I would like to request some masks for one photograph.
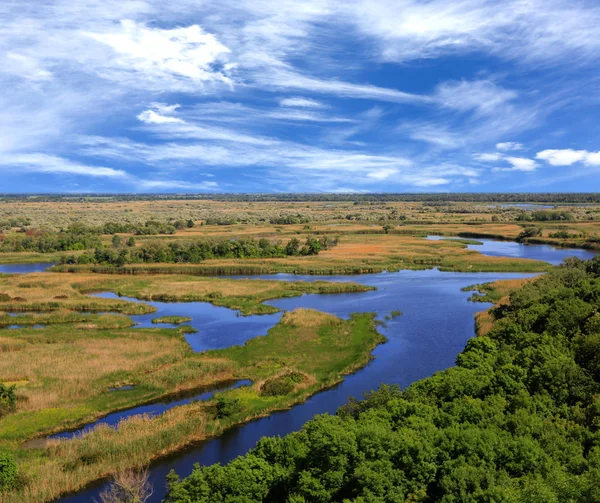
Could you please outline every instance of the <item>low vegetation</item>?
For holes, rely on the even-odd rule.
[[[152,324],[173,324],[177,325],[183,323],[188,322],[193,319],[189,317],[177,316],[165,316],[161,317],[152,319]]]
[[[8,369],[16,369],[21,379],[29,377],[28,384],[18,389],[18,396],[22,398],[15,412],[0,420],[0,449],[11,450],[27,484],[4,496],[3,503],[28,503],[49,501],[64,492],[74,490],[95,479],[127,469],[143,467],[156,457],[176,450],[192,442],[220,433],[230,426],[300,402],[321,389],[339,382],[346,375],[369,362],[371,350],[385,339],[376,330],[373,315],[364,313],[345,320],[311,310],[299,310],[284,314],[281,320],[267,335],[250,340],[245,345],[201,353],[192,353],[180,333],[172,330],[143,329],[106,332],[89,330],[79,336],[52,332],[51,353],[46,348],[50,343],[27,337],[26,333],[15,331],[13,337],[27,338],[28,346],[12,354],[10,361],[0,360],[0,375],[6,375]],[[44,449],[19,449],[22,440],[81,424],[107,411],[131,406],[176,389],[231,379],[250,379],[255,384],[218,394],[212,402],[198,402],[175,408],[155,418],[136,416],[120,423],[118,430],[101,426],[89,433],[69,441],[48,441]],[[285,390],[278,388],[276,394],[262,392],[265,384],[284,379],[294,384]],[[136,382],[136,388],[112,394],[107,387],[122,382]]]

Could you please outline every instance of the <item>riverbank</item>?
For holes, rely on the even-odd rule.
[[[83,437],[68,441],[50,441],[47,448],[42,450],[24,450],[17,448],[20,441],[33,435],[32,427],[37,424],[39,433],[49,433],[49,416],[59,417],[57,408],[10,415],[0,420],[1,444],[16,454],[25,484],[16,492],[3,496],[3,503],[20,503],[49,501],[66,492],[77,490],[92,481],[127,467],[141,467],[155,459],[195,442],[220,433],[233,425],[266,415],[273,411],[287,408],[340,381],[343,375],[352,372],[368,363],[372,349],[386,339],[377,332],[373,315],[361,314],[345,320],[314,311],[298,310],[286,314],[266,336],[253,339],[245,345],[198,354],[184,353],[177,362],[155,366],[153,372],[144,371],[136,374],[133,369],[127,377],[120,370],[121,381],[136,382],[136,389],[118,394],[139,394],[148,389],[148,380],[165,383],[172,380],[190,384],[190,377],[200,369],[205,369],[204,379],[217,375],[220,381],[226,376],[236,379],[251,379],[254,385],[229,391],[218,396],[236,404],[229,415],[218,418],[214,401],[186,405],[172,409],[157,418],[134,417],[120,423],[118,430],[101,426]],[[146,342],[171,339],[182,349],[181,337],[164,330],[136,331],[136,338],[146,335]],[[263,391],[267,383],[287,382],[290,378],[293,384],[282,394]],[[62,417],[61,424],[75,425]],[[106,375],[93,380],[98,385],[98,379],[107,380]],[[116,394],[104,393],[104,400]],[[74,363],[68,362],[61,372]],[[85,338],[90,339],[90,333],[86,331]],[[146,382],[138,380],[146,375]],[[40,429],[44,417],[47,421]],[[63,353],[64,347],[56,349]]]

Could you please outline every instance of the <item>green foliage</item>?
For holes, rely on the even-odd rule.
[[[292,391],[293,391],[297,384],[299,384],[305,380],[305,376],[298,372],[288,372],[282,375],[267,379],[261,388],[261,396],[281,396],[286,395]]]
[[[12,490],[18,483],[18,467],[12,455],[0,452],[0,491]]]
[[[522,221],[570,221],[575,219],[572,213],[567,211],[534,210],[530,212],[522,212],[517,216],[517,220]]]
[[[525,227],[525,228],[519,235],[516,240],[518,242],[522,242],[529,238],[536,237],[541,235],[541,229],[537,227],[529,226],[530,227]]]
[[[259,240],[251,239],[203,240],[168,242],[148,242],[138,247],[131,245],[125,249],[121,249],[121,241],[118,235],[113,237],[113,248],[98,246],[93,253],[88,253],[78,256],[62,256],[60,264],[106,264],[120,267],[126,264],[137,263],[198,263],[208,259],[221,258],[232,258],[236,259],[253,258],[284,257],[290,255],[316,255],[323,249],[327,249],[337,245],[337,239],[326,236],[319,238],[308,237],[302,249],[298,240],[293,237],[285,247],[264,238]]]
[[[15,389],[16,391],[16,386],[7,386],[0,382],[0,417],[14,410],[16,403],[17,399]]]
[[[218,396],[216,404],[216,418],[227,418],[237,413],[241,412],[242,408],[241,402],[238,398],[234,398],[226,396]]]
[[[405,502],[561,502],[586,503],[600,500],[600,322],[600,257],[587,262],[572,260],[510,295],[510,304],[495,309],[496,324],[486,337],[473,338],[457,359],[457,366],[415,383],[404,391],[394,386],[385,386],[366,395],[363,400],[351,400],[334,415],[318,415],[300,431],[281,438],[264,438],[245,456],[225,466],[197,467],[189,478],[179,481],[172,477],[168,499],[169,503],[242,501],[249,502]]]

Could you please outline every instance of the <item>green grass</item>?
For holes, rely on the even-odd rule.
[[[152,324],[173,324],[177,325],[183,323],[188,322],[193,319],[189,317],[177,316],[165,316],[161,317],[152,319]]]

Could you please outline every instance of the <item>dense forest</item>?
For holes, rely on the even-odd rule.
[[[15,200],[42,202],[59,202],[63,201],[76,202],[138,201],[155,200],[209,200],[229,202],[264,202],[273,201],[290,202],[333,201],[384,202],[388,201],[407,202],[443,201],[452,202],[488,202],[511,203],[600,203],[600,194],[596,193],[359,193],[244,193],[211,193],[197,194],[72,194],[66,195],[30,194],[26,195],[12,194],[0,194],[0,200],[16,201]]]
[[[246,455],[225,466],[196,467],[192,474],[181,482],[173,472],[169,477],[168,503],[215,502],[482,502],[515,502],[541,503],[600,502],[600,258],[585,262],[574,259],[510,295],[510,304],[495,308],[496,323],[488,335],[471,339],[453,367],[416,383],[402,391],[394,386],[383,386],[360,401],[352,400],[335,415],[318,415],[300,431],[281,438],[264,438]]]

